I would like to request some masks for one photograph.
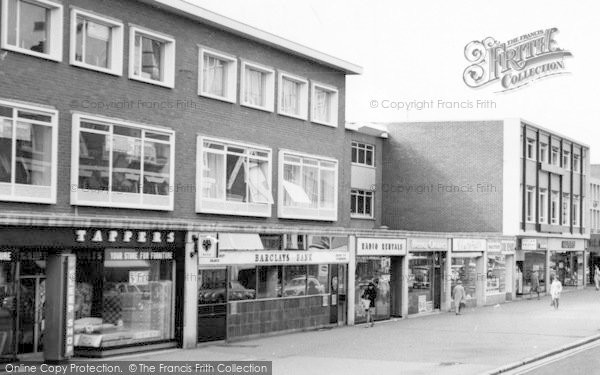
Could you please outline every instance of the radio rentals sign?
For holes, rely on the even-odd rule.
[[[407,239],[396,239],[374,238],[358,238],[356,252],[357,256],[369,256],[373,255],[384,256],[401,256],[407,254]]]

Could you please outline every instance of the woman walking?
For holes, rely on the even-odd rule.
[[[369,301],[368,307],[365,306],[366,311],[367,315],[367,325],[370,321],[370,326],[373,327],[374,325],[373,315],[375,306],[375,301],[377,297],[377,291],[374,283],[370,282],[364,292],[361,298]]]
[[[552,305],[556,311],[557,308],[558,310],[559,304],[559,300],[562,290],[562,284],[559,279],[555,276],[553,281],[552,281],[550,289],[550,293],[552,298]]]

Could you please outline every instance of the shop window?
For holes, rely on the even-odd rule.
[[[584,275],[583,256],[583,252],[564,252],[552,251],[550,257],[550,262],[549,266],[551,270],[551,277],[557,277],[561,282],[563,286],[567,287],[571,286],[574,287],[583,285]]]
[[[174,87],[175,73],[175,41],[172,37],[135,26],[130,26],[130,37],[129,78],[145,82],[172,88]]]
[[[2,4],[1,37],[1,45],[4,49],[57,61],[62,61],[62,15],[63,7],[58,3],[45,0],[3,0]]]
[[[281,151],[279,157],[280,163],[279,168],[280,184],[281,188],[279,196],[279,217],[333,221],[337,220],[337,171],[338,165],[337,160],[297,154],[287,151]]]
[[[265,266],[263,267],[258,267],[258,279],[257,298],[273,298],[282,297],[282,266]]]
[[[466,306],[473,307],[477,306],[477,288],[479,280],[477,269],[477,258],[468,257],[466,258],[457,258],[452,258],[451,273],[451,290],[453,290],[456,285],[456,281],[461,280],[466,293],[465,300]]]
[[[308,82],[306,79],[285,73],[279,73],[279,96],[278,113],[284,115],[306,120],[307,119],[308,111]]]
[[[312,96],[311,100],[312,104],[311,121],[317,123],[334,127],[338,127],[338,90],[332,87],[318,83],[313,82],[312,87]]]
[[[409,258],[408,289],[408,313],[411,314],[430,312],[434,309],[433,293],[434,273],[434,253],[411,253]]]
[[[271,150],[222,140],[198,137],[198,152],[199,160],[197,164],[200,188],[197,197],[197,212],[252,216],[259,216],[270,217],[273,200],[271,186]]]
[[[200,64],[199,71],[199,95],[213,98],[235,103],[237,94],[237,62],[236,57],[202,47],[199,49],[199,60]]]
[[[237,300],[255,299],[256,295],[256,266],[231,266],[228,285],[228,301]]]
[[[274,110],[274,97],[275,83],[274,76],[275,74],[274,69],[257,64],[244,61],[241,68],[242,75],[241,80],[241,104],[248,107],[259,109],[271,112]]]
[[[326,265],[308,265],[307,280],[306,284],[307,286],[307,295],[314,295],[328,293],[329,291],[329,284],[328,280],[329,272],[329,266],[325,264]]]
[[[55,203],[56,199],[57,131],[57,112],[33,106],[16,105],[9,102],[0,101],[0,200],[45,203]]]
[[[71,202],[76,205],[100,206],[166,210],[173,210],[173,191],[170,187],[173,181],[174,135],[172,131],[92,117],[86,115],[74,114],[73,119],[73,150]]]
[[[75,346],[82,348],[107,348],[174,339],[174,318],[173,314],[174,296],[174,263],[171,252],[161,252],[160,259],[151,259],[149,251],[114,249],[108,249],[104,251],[94,251],[86,250],[77,253],[75,312]],[[128,256],[122,256],[126,251]]]
[[[285,297],[303,296],[307,294],[306,288],[307,284],[307,265],[299,265],[297,266],[285,266],[284,269],[283,292],[282,294],[284,298]]]
[[[541,292],[545,291],[546,279],[545,281],[546,259],[546,255],[545,251],[526,251],[524,254],[524,259],[522,269],[519,269],[517,275],[517,279],[522,278],[521,294],[529,294],[531,291],[531,276],[533,272],[537,272]]]
[[[117,75],[122,75],[123,57],[123,25],[120,21],[116,21],[109,18],[99,16],[79,9],[73,8],[71,12],[71,38],[70,63],[73,65]]]
[[[226,290],[227,280],[226,276],[227,270],[223,268],[221,269],[203,269],[199,270],[199,283],[198,300],[199,304],[207,304],[226,303]]]
[[[352,142],[352,153],[351,157],[352,163],[360,165],[369,166],[374,166],[374,146],[369,144],[358,142]]]
[[[378,320],[390,318],[391,305],[390,304],[390,277],[391,257],[384,257],[375,256],[373,257],[357,257],[356,261],[355,286],[354,294],[355,296],[355,323],[361,323],[366,321],[366,314],[364,309],[360,307],[360,299],[369,283],[374,283],[377,290],[377,297],[375,303],[374,319]]]
[[[487,275],[486,294],[496,294],[505,293],[506,287],[506,258],[504,254],[498,253],[487,253]]]
[[[368,219],[373,218],[373,192],[364,190],[352,189],[351,192],[351,216],[354,218],[366,218]]]

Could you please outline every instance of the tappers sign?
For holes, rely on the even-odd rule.
[[[512,39],[506,42],[502,43],[491,37],[486,38],[480,41],[473,41],[466,45],[464,52],[465,58],[472,64],[466,68],[463,74],[463,79],[467,86],[474,88],[482,87],[496,82],[500,83],[501,88],[498,92],[513,90],[522,87],[542,78],[568,73],[566,69],[564,59],[572,56],[571,52],[558,47],[555,37],[558,32],[558,28],[550,28],[545,30],[539,30]]]

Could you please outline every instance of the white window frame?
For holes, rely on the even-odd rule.
[[[564,192],[563,197],[561,210],[562,218],[562,225],[565,226],[570,226],[571,215],[570,214],[571,209],[570,198],[570,194]]]
[[[549,163],[548,155],[549,157],[548,148],[548,144],[540,142],[540,157],[539,155],[540,160],[539,161],[543,163]]]
[[[581,158],[579,154],[574,154],[572,155],[573,161],[573,172],[578,173],[580,173],[580,166]]]
[[[338,215],[338,209],[339,187],[338,183],[339,173],[339,165],[338,160],[333,158],[315,155],[289,150],[281,149],[278,155],[278,218],[301,219],[327,221],[337,221]],[[320,204],[315,208],[306,208],[290,206],[284,206],[284,197],[285,193],[283,185],[284,175],[284,159],[285,155],[298,158],[308,158],[335,164],[334,175],[334,195],[333,208],[321,208]],[[321,170],[319,166],[319,175]],[[318,191],[321,190],[319,185]]]
[[[549,163],[553,165],[558,166],[560,165],[560,149],[557,147],[552,147],[551,150],[551,155],[549,161]],[[556,155],[556,159],[555,157]]]
[[[241,65],[240,94],[240,104],[246,107],[257,109],[269,112],[274,112],[275,90],[275,71],[273,68],[253,62],[242,60]],[[246,85],[246,68],[253,70],[259,71],[266,74],[265,91],[265,105],[263,106],[254,105],[247,101],[245,97]]]
[[[175,39],[168,35],[161,33],[136,25],[130,24],[129,27],[130,31],[129,46],[129,77],[130,79],[161,86],[169,88],[174,88],[175,78]],[[135,74],[135,39],[137,34],[160,41],[164,43],[164,54],[162,64],[164,70],[163,74],[164,80],[156,80],[148,78]],[[142,60],[140,57],[140,63]]]
[[[102,72],[118,76],[122,76],[123,66],[124,30],[124,24],[119,20],[104,16],[82,9],[71,7],[70,44],[70,52],[69,57],[71,65]],[[85,62],[85,52],[81,62],[76,60],[77,42],[77,17],[82,17],[86,19],[106,26],[110,28],[110,59],[109,64],[110,68],[99,67]]]
[[[571,156],[570,151],[566,150],[563,150],[563,156],[562,154],[563,162],[563,168],[567,170],[571,170]],[[566,161],[565,159],[566,157]]]
[[[539,192],[539,223],[541,224],[545,224],[547,223],[548,215],[547,217],[548,209],[548,193],[546,189],[540,189]]]
[[[199,78],[198,89],[198,95],[201,96],[232,103],[236,103],[237,99],[237,79],[238,61],[236,57],[201,45],[199,45],[199,67],[198,74]],[[203,90],[204,84],[204,59],[205,55],[213,57],[226,62],[227,64],[227,80],[225,85],[225,89],[227,94],[226,96],[219,96]]]
[[[175,179],[175,132],[171,129],[163,127],[134,123],[118,119],[77,112],[74,112],[72,116],[72,139],[71,162],[71,194],[70,199],[71,205],[84,206],[123,208],[150,210],[173,211],[174,207],[174,191],[173,187]],[[113,125],[130,127],[153,132],[166,133],[170,134],[170,168],[169,172],[170,176],[170,185],[168,199],[168,205],[157,205],[143,202],[144,196],[143,189],[140,185],[140,193],[132,193],[112,192],[112,185],[109,180],[109,189],[105,190],[83,189],[79,188],[80,130],[80,124],[82,121],[108,125],[113,127]],[[106,200],[87,200],[79,195],[82,191],[84,196],[87,193],[106,196]],[[126,194],[132,198],[127,203],[123,202],[114,202],[112,195],[122,195]],[[109,156],[109,168],[112,168],[112,137],[109,137],[111,153]],[[139,195],[139,199],[136,203],[132,199]],[[96,132],[89,129],[85,129],[86,132]],[[142,180],[142,174],[139,179]]]
[[[558,225],[559,223],[560,211],[560,205],[559,192],[555,191],[551,191],[551,197],[550,218],[550,224],[553,225]],[[556,207],[555,208],[554,213],[552,210],[552,206]]]
[[[308,99],[309,83],[307,79],[284,72],[280,71],[278,79],[278,113],[281,115],[297,118],[303,120],[307,120],[308,116]],[[299,114],[290,113],[284,111],[283,104],[283,79],[287,80],[292,81],[300,85],[299,100]]]
[[[580,203],[580,199],[578,195],[573,195],[573,202],[572,206],[573,206],[572,212],[573,210],[573,215],[572,219],[573,223],[573,227],[580,227],[581,223],[580,222],[580,210],[581,206]]]
[[[526,206],[526,222],[529,223],[535,223],[535,214],[536,210],[535,197],[535,188],[531,186],[526,186],[526,198],[525,202]]]
[[[351,162],[352,165],[355,165],[365,167],[375,168],[375,145],[364,142],[352,141],[352,154],[356,149],[357,155],[357,162]],[[358,150],[365,150],[365,163],[358,162]],[[372,156],[371,159],[372,163],[368,164],[366,161],[367,160],[366,155],[367,152],[371,152]],[[352,161],[352,155],[351,158]]]
[[[220,143],[235,147],[259,151],[268,153],[268,166],[267,177],[271,194],[273,194],[272,171],[273,166],[272,155],[272,148],[225,139],[199,135],[198,134],[197,141],[196,180],[196,213],[203,213],[243,216],[262,217],[271,217],[272,207],[273,203],[259,202],[241,202],[229,201],[225,199],[206,198],[202,196],[203,179],[204,153],[204,142],[209,141]],[[227,155],[224,151],[210,150],[216,154],[222,154]]]
[[[526,138],[526,158],[530,160],[535,160],[536,150],[536,142],[534,139],[530,138]]]
[[[27,2],[36,5],[46,8],[50,11],[50,26],[49,35],[50,53],[42,53],[17,46],[8,43],[8,13],[8,0],[2,0],[1,33],[0,44],[1,48],[12,51],[59,62],[62,61],[63,45],[63,6],[59,3],[46,0],[27,0]],[[17,14],[17,30],[19,26],[19,18]],[[19,0],[18,3],[22,2],[24,0]],[[18,35],[17,37],[17,45],[18,43]]]
[[[311,101],[312,105],[311,110],[311,122],[327,126],[338,127],[339,97],[338,99],[339,93],[338,89],[332,86],[313,81],[311,83]],[[330,121],[324,121],[320,119],[315,118],[316,90],[317,88],[323,90],[328,91],[332,94],[330,102],[330,114],[331,118]]]
[[[14,122],[18,120],[17,111],[20,110],[37,113],[51,117],[51,123],[43,123],[43,125],[51,127],[52,140],[51,165],[51,183],[49,189],[50,190],[48,198],[19,195],[15,192],[17,186],[37,186],[35,185],[27,185],[14,183],[15,173],[11,173],[11,183],[0,183],[0,185],[10,185],[11,193],[6,195],[0,195],[0,201],[35,203],[56,204],[57,198],[57,180],[58,158],[58,111],[53,107],[44,106],[31,103],[20,102],[0,99],[0,105],[13,108],[13,132],[12,143],[11,170],[16,158],[16,143]],[[23,119],[23,121],[38,123],[35,120]]]
[[[374,219],[374,192],[369,190],[357,189],[351,189],[351,193],[350,200],[356,200],[355,206],[358,207],[358,196],[363,196],[363,212],[365,211],[366,205],[366,200],[369,199],[371,200],[371,213],[369,214],[363,213],[363,214],[356,212],[352,212],[352,209],[350,210],[351,218],[360,219]]]

